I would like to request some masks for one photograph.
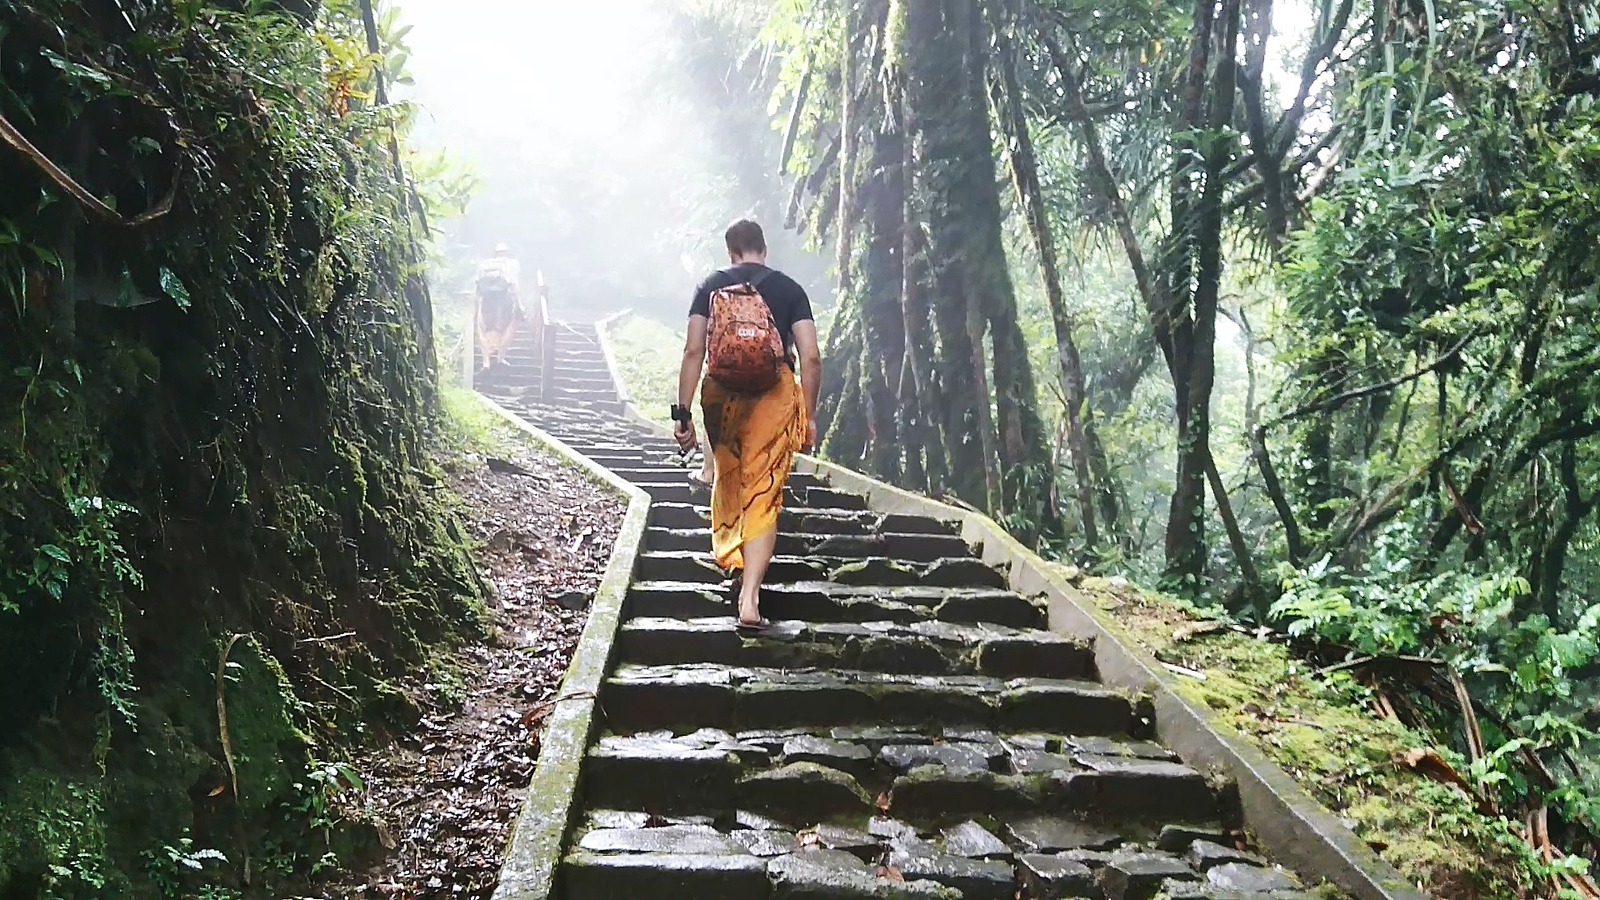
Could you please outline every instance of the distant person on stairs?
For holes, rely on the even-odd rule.
[[[482,261],[476,273],[477,312],[476,317],[478,346],[482,353],[482,370],[487,370],[493,362],[504,363],[506,352],[515,334],[521,315],[519,296],[520,268],[518,261],[510,256],[509,247],[503,243],[496,246],[493,256]]]
[[[809,450],[816,443],[815,414],[821,380],[821,358],[811,307],[804,289],[790,277],[766,266],[766,244],[759,224],[740,220],[724,234],[732,267],[711,274],[696,290],[691,307],[676,404],[672,409],[677,441],[686,452],[698,444],[690,406],[698,383],[706,433],[715,462],[711,504],[713,553],[718,564],[736,574],[738,626],[742,629],[761,629],[769,623],[759,614],[760,588],[776,545],[777,521],[794,452]]]

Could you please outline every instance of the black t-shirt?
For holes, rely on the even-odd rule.
[[[786,354],[793,348],[793,326],[794,322],[814,320],[813,314],[807,293],[797,282],[783,273],[755,263],[744,263],[713,273],[697,287],[689,314],[710,317],[710,297],[715,290],[750,281],[764,272],[771,272],[759,283],[758,291],[772,312],[774,322],[784,343]]]

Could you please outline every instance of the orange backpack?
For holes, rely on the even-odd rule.
[[[708,375],[728,390],[743,393],[759,393],[767,391],[778,383],[784,360],[784,345],[769,307],[758,291],[758,285],[772,272],[768,269],[747,282],[726,287],[711,293],[708,347]]]

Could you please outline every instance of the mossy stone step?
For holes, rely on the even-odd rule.
[[[761,610],[769,619],[820,622],[882,622],[909,623],[928,619],[957,623],[987,623],[1019,628],[1044,628],[1048,613],[1032,601],[1008,590],[928,587],[877,587],[842,585],[823,582],[769,584],[762,588]],[[701,583],[636,581],[625,600],[624,617],[704,618],[731,614],[733,608],[726,583],[715,585]]]
[[[975,551],[961,538],[953,535],[899,534],[887,533],[855,535],[834,535],[779,532],[776,551],[780,555],[802,556],[812,554],[849,558],[884,557],[904,562],[930,563],[943,558],[955,558],[975,555]],[[646,549],[654,551],[709,551],[710,535],[705,528],[683,529],[652,528],[647,532]]]
[[[803,556],[775,556],[770,563],[766,579],[767,584],[813,581],[827,581],[838,584],[884,587],[984,587],[998,589],[1005,587],[1004,577],[978,560],[970,557],[935,560],[930,563],[908,563],[881,557],[858,559],[811,554]],[[709,552],[681,551],[649,551],[639,557],[635,576],[642,580],[719,583],[725,578]]]
[[[670,736],[666,732],[604,738],[587,753],[583,790],[591,809],[634,804],[668,814],[701,814],[726,820],[736,807],[789,823],[852,822],[880,812],[910,821],[961,823],[978,817],[1005,816],[1008,824],[998,832],[1019,852],[1046,853],[1108,849],[1121,840],[1119,833],[1085,823],[1091,816],[1151,823],[1213,819],[1219,815],[1218,794],[1199,772],[1182,764],[1076,754],[1063,757],[1048,771],[1019,765],[1013,739],[980,733],[969,734],[977,740],[933,740],[916,731],[899,738],[907,743],[872,744],[783,729]],[[989,833],[980,856],[1010,855]],[[1189,861],[1199,872],[1225,865],[1203,856]],[[1226,864],[1261,862],[1241,853]]]
[[[892,514],[882,514],[864,511],[833,509],[828,510],[787,508],[780,511],[778,525],[780,532],[861,535],[879,533],[957,535],[959,531],[957,524],[923,516]],[[709,528],[710,510],[707,506],[682,502],[657,502],[652,506],[650,520],[651,526],[677,529]]]
[[[1077,735],[1127,735],[1141,727],[1141,714],[1129,697],[1093,682],[1061,679],[1003,679],[987,676],[918,676],[856,670],[793,671],[773,668],[691,664],[662,666],[620,665],[604,684],[602,698],[608,726],[620,734],[688,726],[730,729],[814,725],[840,725],[861,722],[908,724],[939,722],[1018,731],[1068,727]]]
[[[649,898],[653,900],[751,900],[768,897],[767,860],[751,855],[717,854],[603,854],[578,851],[567,856],[561,869],[560,896],[565,900],[601,900],[605,898]]]
[[[789,508],[802,507],[809,509],[860,511],[866,508],[865,498],[824,487],[806,487],[790,483],[784,490],[784,505]],[[650,495],[653,500],[659,502],[684,503],[693,502],[698,496],[684,478],[662,482],[640,482],[635,484]]]
[[[613,472],[620,477],[637,484],[686,482],[690,470],[682,466],[657,466],[653,467],[614,468]],[[803,491],[827,486],[827,482],[818,476],[804,473],[792,473],[786,483],[792,490]]]
[[[835,667],[907,674],[989,675],[1003,678],[1026,677],[1089,679],[1095,675],[1092,647],[1047,631],[923,620],[909,623],[879,622],[874,623],[778,621],[764,633],[752,636],[739,633],[731,616],[703,618],[635,618],[621,626],[616,651],[624,662],[653,665],[703,662],[766,667],[811,668]]]

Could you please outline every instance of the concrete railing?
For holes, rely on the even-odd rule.
[[[554,895],[555,879],[579,794],[581,770],[597,726],[598,693],[609,668],[626,596],[645,537],[650,505],[649,495],[481,395],[481,401],[505,420],[591,478],[627,499],[627,511],[568,669],[561,682],[540,739],[540,754],[520,813],[515,823],[493,900],[548,900]]]

